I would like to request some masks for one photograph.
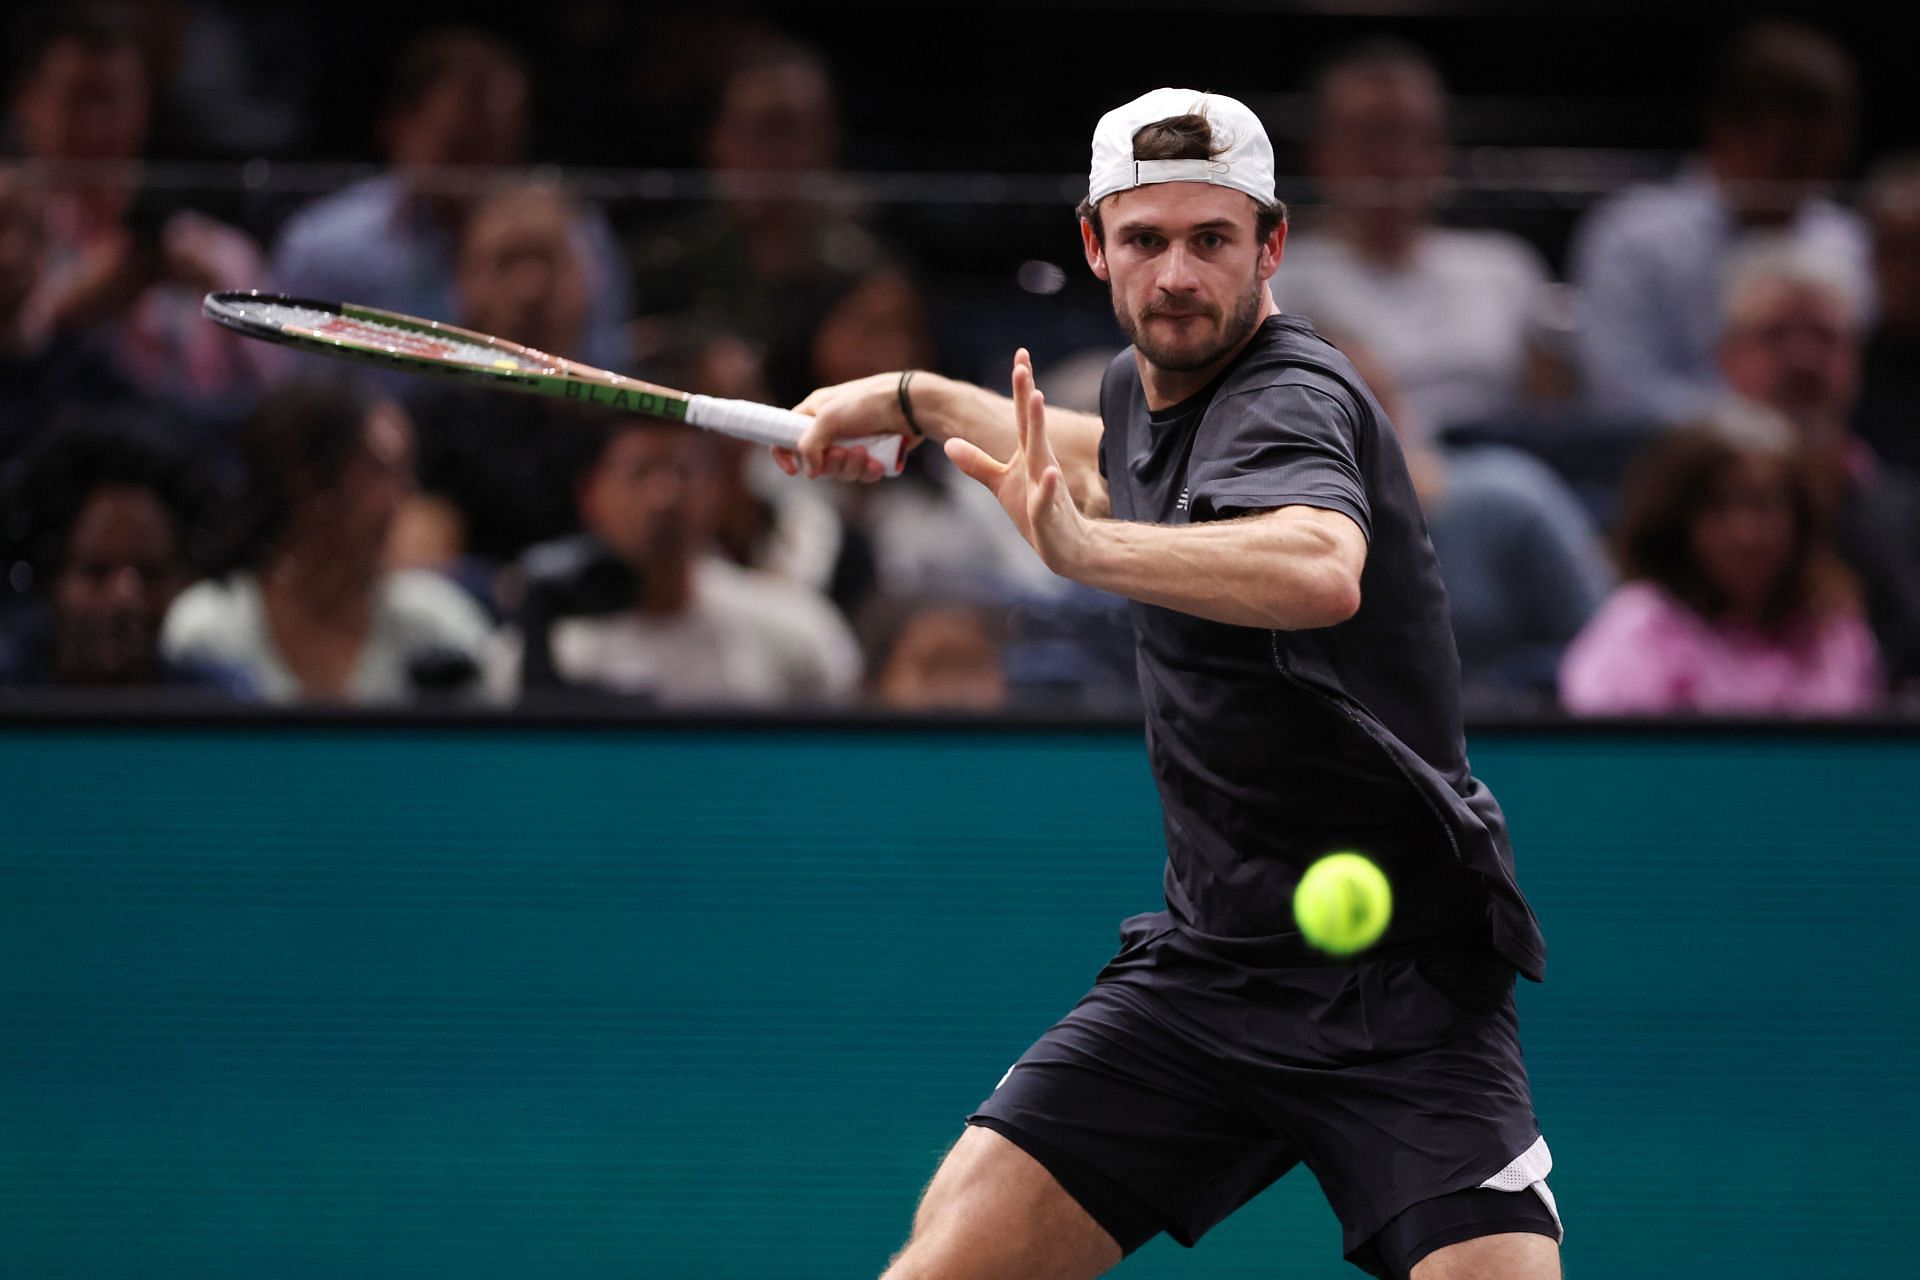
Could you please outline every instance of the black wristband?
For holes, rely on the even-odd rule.
[[[897,388],[897,395],[902,414],[915,442],[926,439],[926,433],[919,425],[915,417],[909,392],[910,383],[917,370],[909,369],[902,371]]]

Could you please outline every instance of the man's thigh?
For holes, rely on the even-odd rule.
[[[969,1125],[943,1162],[921,1200],[908,1245],[894,1260],[883,1280],[965,1280],[1012,1276],[1046,1280],[1089,1280],[1113,1268],[1123,1257],[1120,1247],[1038,1161],[996,1131]]]
[[[1411,1280],[1560,1280],[1559,1245],[1546,1235],[1527,1233],[1509,1233],[1485,1236],[1448,1245],[1429,1254],[1411,1269]]]

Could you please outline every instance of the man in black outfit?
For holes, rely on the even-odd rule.
[[[1543,976],[1544,943],[1517,886],[1502,813],[1468,768],[1458,709],[1458,666],[1436,563],[1392,427],[1350,363],[1300,319],[1279,314],[1266,285],[1283,256],[1286,211],[1274,198],[1272,151],[1258,119],[1232,98],[1163,88],[1107,114],[1095,132],[1089,197],[1080,210],[1085,251],[1133,345],[1107,371],[1099,417],[1046,411],[1024,350],[1014,359],[1013,401],[929,375],[890,375],[818,391],[800,407],[819,420],[785,467],[852,479],[874,478],[878,466],[837,441],[885,429],[944,440],[948,457],[989,489],[1055,572],[1131,599],[1150,758],[1166,813],[1166,909],[1125,921],[1121,949],[1080,1004],[1025,1053],[975,1114],[934,1178],[889,1277],[1097,1276],[1162,1230],[1186,1245],[1298,1163],[1312,1168],[1343,1224],[1345,1255],[1377,1277],[1496,1280],[1558,1276],[1559,1219],[1545,1180],[1551,1161],[1533,1113],[1512,1000],[1513,975]],[[1355,961],[1335,962],[1303,944],[1289,906],[1299,875],[1320,855],[1363,850],[1391,877],[1397,910],[1385,938]]]

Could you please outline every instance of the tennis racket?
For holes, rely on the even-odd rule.
[[[676,421],[771,446],[794,448],[814,419],[792,411],[740,400],[690,394],[624,376],[481,333],[438,322],[360,305],[292,298],[255,291],[212,292],[203,301],[203,313],[214,322],[246,336],[409,372],[461,379],[480,384]],[[902,436],[884,435],[842,441],[844,447],[861,448],[891,474],[903,465]]]

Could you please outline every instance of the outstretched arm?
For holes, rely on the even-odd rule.
[[[870,481],[882,478],[884,470],[861,449],[843,447],[837,441],[879,434],[911,434],[899,401],[900,374],[885,373],[814,391],[796,409],[817,419],[796,450],[774,449],[775,460],[790,474]],[[1014,401],[980,387],[927,372],[917,372],[908,389],[917,425],[935,442],[963,441],[994,459],[1012,459],[1020,447]],[[1097,464],[1103,424],[1096,415],[1056,410],[1052,424],[1056,455],[1070,492],[1084,514],[1103,517],[1108,511],[1107,489]],[[1033,388],[1031,356],[1022,348],[1015,356],[1014,395]]]
[[[948,456],[967,474],[993,491],[1022,533],[1056,573],[1096,588],[1226,624],[1280,630],[1319,628],[1343,622],[1358,611],[1367,544],[1360,527],[1347,514],[1306,506],[1287,506],[1238,519],[1183,526],[1165,526],[1091,518],[1068,497],[1061,463],[1052,446],[1044,399],[1015,365],[1016,446],[1012,460],[1003,463],[968,441],[956,439],[946,445]]]

